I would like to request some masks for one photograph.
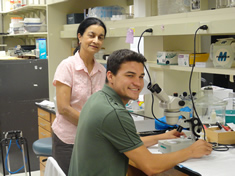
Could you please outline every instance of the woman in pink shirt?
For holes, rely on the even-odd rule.
[[[80,111],[90,95],[101,89],[105,83],[106,71],[104,67],[95,60],[94,55],[96,53],[100,50],[106,35],[106,28],[103,22],[96,18],[90,17],[81,22],[77,30],[78,46],[74,53],[74,56],[71,56],[61,62],[57,68],[54,77],[53,84],[56,88],[56,93],[57,107],[56,118],[52,125],[52,147],[53,145],[52,154],[53,156],[67,176],[74,142],[76,133],[77,125],[78,124]]]

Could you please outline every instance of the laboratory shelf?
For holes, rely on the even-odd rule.
[[[22,7],[21,7],[8,11],[1,11],[0,14],[15,14],[13,15],[17,14],[21,14],[31,12],[37,10],[46,10],[46,5],[27,5]]]
[[[220,74],[229,75],[235,75],[235,68],[218,68],[210,67],[212,68],[204,67],[194,67],[194,68],[193,72],[200,73]],[[189,67],[174,65],[158,65],[156,62],[152,61],[148,61],[147,64],[149,67],[150,68],[154,70],[169,70],[176,71],[191,72],[192,68],[193,67]],[[102,63],[100,64],[105,64],[108,62],[105,60],[98,60],[97,58],[97,62]]]
[[[4,37],[15,37],[28,36],[41,37],[41,36],[46,37],[47,37],[47,34],[49,33],[45,32],[38,32],[34,33],[30,33],[16,34],[2,35]]]
[[[202,73],[218,74],[229,75],[235,75],[235,68],[218,68],[210,67],[212,68],[204,67],[194,67],[194,68],[193,72]],[[158,65],[157,63],[149,62],[148,63],[148,64],[151,69],[158,70],[169,70],[178,71],[191,72],[192,68],[193,67],[187,67],[175,65]]]
[[[204,31],[198,31],[199,34],[213,35],[226,34],[234,34],[235,28],[235,7],[231,8],[227,8],[221,9],[200,11],[183,13],[158,16],[145,17],[116,21],[105,21],[107,29],[107,37],[126,37],[127,29],[132,28],[134,32],[134,36],[140,36],[143,31],[148,28],[152,28],[154,33],[145,33],[144,36],[158,36],[181,35],[194,35],[197,28],[202,25],[208,25],[208,30]],[[73,25],[64,25],[60,35],[61,38],[76,38],[76,31],[79,24]]]

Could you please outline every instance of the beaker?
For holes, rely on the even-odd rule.
[[[224,101],[214,96],[213,95],[213,91],[212,87],[205,87],[203,91],[204,96],[201,96],[201,97],[197,99],[195,104],[197,113],[199,117],[203,124],[216,124],[216,122],[218,122],[222,124],[225,124],[225,113],[226,109],[227,101]]]

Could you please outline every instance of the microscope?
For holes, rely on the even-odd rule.
[[[190,116],[191,112],[184,112],[179,110],[185,105],[185,103],[181,98],[173,96],[169,96],[160,88],[158,84],[151,85],[151,82],[147,87],[152,93],[155,96],[160,100],[159,105],[160,107],[164,109],[164,115],[166,116],[166,120],[167,124],[172,125],[177,125],[177,131],[181,132],[184,129],[188,129],[192,133],[186,138],[187,137],[182,137],[175,139],[159,140],[158,144],[160,152],[165,153],[167,153],[177,151],[187,147],[194,143],[200,136],[199,133],[201,132],[202,128],[200,120],[196,117]],[[183,117],[179,119],[179,116]]]

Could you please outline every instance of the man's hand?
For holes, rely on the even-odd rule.
[[[185,133],[181,132],[178,132],[175,128],[174,130],[169,131],[164,134],[163,134],[165,139],[172,139],[179,138],[181,136],[185,136],[186,137]]]
[[[195,158],[199,158],[205,155],[207,155],[211,154],[212,150],[212,144],[209,143],[203,140],[200,139],[198,140],[189,147],[189,149],[192,153],[192,157]]]

